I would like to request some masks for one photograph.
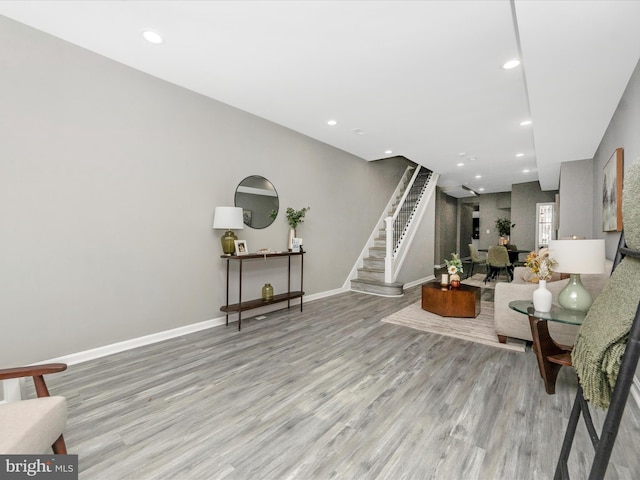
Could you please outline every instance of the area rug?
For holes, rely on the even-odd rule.
[[[381,321],[411,328],[422,331],[456,338],[512,351],[525,352],[526,342],[509,338],[506,344],[501,344],[498,340],[495,332],[493,319],[494,315],[494,303],[481,300],[481,312],[477,318],[442,317],[426,311],[421,308],[421,301],[419,301],[382,319]]]
[[[504,274],[500,275],[498,279],[493,279],[484,283],[484,279],[487,274],[479,273],[480,274],[475,274],[471,277],[461,281],[462,284],[469,285],[486,289],[495,289],[496,283],[504,282],[508,282]]]

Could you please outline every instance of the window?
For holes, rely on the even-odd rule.
[[[536,206],[536,242],[537,248],[547,247],[552,239],[555,239],[555,203],[538,203]]]

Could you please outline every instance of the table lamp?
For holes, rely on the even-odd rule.
[[[580,274],[602,274],[605,270],[605,243],[603,239],[586,240],[582,239],[570,239],[568,240],[551,240],[549,246],[549,257],[558,261],[553,271],[570,274],[569,284],[558,294],[558,302],[560,306],[566,309],[586,312],[592,304],[592,297],[582,284]]]
[[[226,230],[221,239],[222,248],[225,255],[230,255],[234,253],[235,249],[235,245],[234,241],[237,240],[237,236],[233,233],[232,229],[243,229],[244,225],[243,220],[243,209],[239,207],[216,207],[214,215],[213,229],[221,229]]]

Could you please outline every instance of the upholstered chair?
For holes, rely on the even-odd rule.
[[[51,450],[56,454],[67,454],[66,447],[63,435],[66,426],[67,416],[67,406],[65,397],[57,396],[50,396],[43,375],[62,371],[67,368],[67,364],[48,364],[24,367],[0,369],[0,381],[32,376],[34,382],[37,398],[9,402],[0,405],[0,424],[1,428],[0,443],[0,454],[43,454]]]
[[[467,278],[472,277],[476,265],[484,266],[486,272],[486,258],[484,258],[479,255],[477,250],[473,244],[468,244],[469,250],[470,252],[471,264]]]
[[[490,246],[487,255],[487,275],[484,282],[499,275],[500,271],[504,270],[505,274],[510,282],[512,279],[512,265],[509,258],[507,248],[503,246]]]

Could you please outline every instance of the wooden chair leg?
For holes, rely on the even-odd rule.
[[[508,337],[503,335],[497,335],[499,342],[499,343],[506,344],[507,340]]]
[[[66,445],[62,434],[60,437],[56,440],[52,446],[53,453],[56,454],[65,454],[66,456],[67,452]]]

